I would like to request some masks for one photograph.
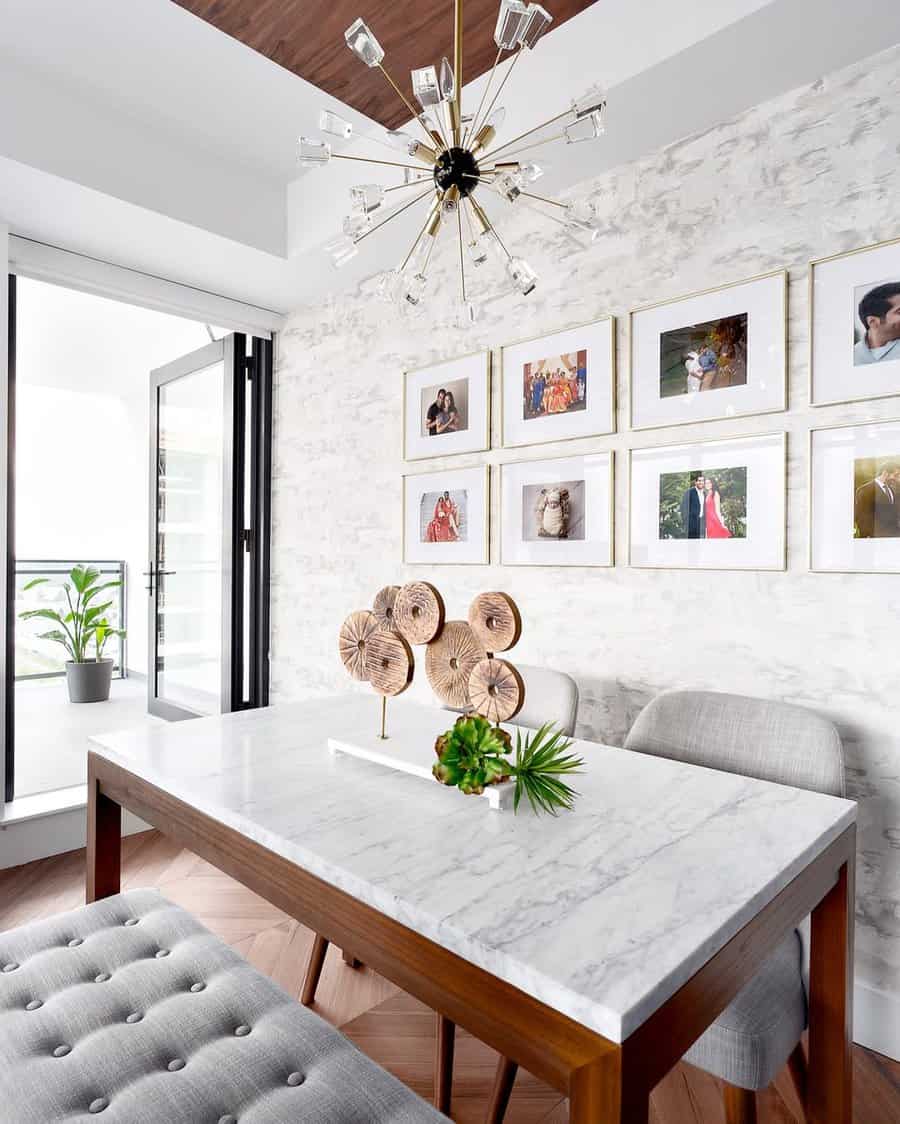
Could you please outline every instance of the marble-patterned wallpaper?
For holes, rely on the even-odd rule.
[[[366,604],[381,585],[421,577],[440,585],[452,616],[463,616],[475,591],[508,589],[523,609],[524,629],[516,659],[565,669],[576,677],[581,691],[580,734],[619,745],[638,711],[658,690],[674,686],[720,689],[792,701],[826,714],[839,725],[847,752],[851,794],[862,802],[858,884],[857,981],[900,1004],[900,577],[810,574],[807,569],[807,432],[811,426],[900,416],[899,398],[812,410],[807,393],[807,264],[810,259],[900,235],[900,47],[896,47],[578,187],[597,202],[609,227],[594,248],[575,248],[559,225],[510,207],[501,224],[507,245],[518,247],[540,274],[539,286],[527,301],[504,293],[499,272],[477,280],[484,294],[483,316],[473,328],[456,325],[457,260],[453,251],[437,257],[433,272],[438,295],[424,318],[410,321],[376,299],[373,283],[292,315],[279,345],[275,428],[272,681],[274,701],[349,689],[334,643],[340,619]],[[403,568],[401,557],[401,371],[588,320],[608,312],[618,316],[618,435],[457,459],[461,465],[611,448],[616,452],[616,568],[590,570],[483,567]],[[778,269],[790,269],[790,410],[782,414],[639,433],[627,432],[627,311],[638,305]],[[777,431],[789,433],[789,559],[786,573],[646,572],[627,567],[627,448],[707,437]],[[453,464],[448,459],[409,465],[409,472]],[[499,445],[496,379],[492,443]],[[413,692],[428,694],[422,670]],[[493,526],[492,557],[498,557],[497,526]]]

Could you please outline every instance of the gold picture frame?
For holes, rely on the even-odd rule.
[[[408,556],[407,521],[407,501],[408,481],[425,476],[432,476],[445,471],[441,469],[402,474],[401,512],[402,539],[401,548],[401,563],[410,566],[433,566],[456,565],[479,566],[491,565],[491,464],[473,465],[454,466],[446,469],[446,473],[473,471],[479,468],[483,469],[484,509],[482,532],[482,558],[467,560],[411,560]]]
[[[491,444],[492,357],[492,352],[489,347],[403,371],[402,388],[402,459],[407,463],[456,456],[472,455],[490,450]],[[426,372],[437,371],[439,368],[471,360],[477,357],[484,357],[484,399],[485,397],[483,443],[462,448],[455,451],[443,449],[411,455],[409,450],[408,421],[410,380]],[[479,428],[477,440],[482,440]],[[474,427],[468,427],[474,432]]]
[[[611,436],[617,432],[617,321],[613,314],[605,314],[589,320],[572,324],[508,342],[499,346],[499,378],[500,448],[524,448]],[[608,361],[610,374],[610,407],[608,428],[566,437],[552,437],[524,442],[508,442],[506,430],[505,391],[505,352],[509,349],[567,332],[592,327],[599,324],[608,324],[610,337]]]
[[[845,429],[858,429],[879,425],[900,425],[900,417],[890,417],[829,424],[810,428],[807,435],[807,489],[808,493],[807,514],[807,568],[809,573],[840,575],[856,574],[861,575],[895,575],[900,573],[900,567],[888,569],[848,569],[836,567],[821,568],[813,565],[813,553],[814,549],[813,534],[814,512],[813,463],[813,443],[815,434]]]
[[[807,353],[808,368],[807,377],[808,404],[813,408],[852,404],[858,402],[882,400],[893,397],[900,397],[900,389],[859,397],[830,399],[819,401],[814,400],[814,307],[815,273],[816,267],[860,255],[891,246],[900,245],[900,236],[822,257],[810,261],[808,265],[807,286],[808,301],[807,314],[807,326],[808,330]],[[827,426],[817,428],[832,428]]]
[[[680,295],[633,308],[628,312],[628,363],[627,367],[628,429],[633,432],[648,431],[692,424],[699,424],[786,412],[789,407],[789,270],[780,268],[705,289]],[[643,313],[698,298],[709,296],[732,289],[778,277],[782,278],[783,295],[781,305],[783,327],[780,337],[783,355],[781,370],[782,394],[777,404],[767,408],[757,409],[739,413],[729,412],[697,418],[669,419],[657,423],[634,425],[634,318]]]
[[[616,454],[613,448],[599,450],[573,453],[568,455],[544,457],[525,457],[503,462],[496,466],[499,470],[499,518],[494,521],[500,525],[499,557],[498,565],[502,565],[527,568],[556,568],[560,566],[576,569],[613,569],[616,564],[615,513],[616,477]],[[602,454],[609,457],[608,531],[609,537],[609,561],[602,563],[517,562],[509,562],[504,559],[503,550],[504,509],[503,496],[504,469],[523,464],[537,464],[580,457],[584,458]]]
[[[628,449],[627,505],[627,564],[629,568],[648,570],[662,570],[753,573],[760,572],[775,573],[786,572],[788,565],[788,509],[790,495],[788,485],[788,446],[789,432],[780,430],[757,433],[737,433],[719,436],[711,436],[673,444],[632,447]],[[634,562],[632,557],[633,473],[633,455],[655,450],[688,446],[717,444],[765,438],[780,438],[782,454],[781,461],[783,486],[782,515],[778,525],[782,539],[778,565],[750,567],[663,565],[653,565]]]

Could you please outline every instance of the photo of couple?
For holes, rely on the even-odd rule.
[[[900,359],[900,280],[872,285],[858,286],[854,291],[854,331],[853,358],[854,366],[867,365]]]
[[[587,349],[524,364],[523,383],[523,420],[529,420],[550,415],[564,414],[587,409]]]
[[[421,395],[421,436],[439,436],[443,434],[464,432],[468,429],[468,378],[446,382],[444,386],[434,386],[423,389]]]
[[[699,471],[666,473],[659,475],[659,539],[743,539],[747,537],[746,517],[747,513],[747,468],[741,467],[703,472]]]
[[[746,313],[694,325],[660,334],[660,397],[665,398],[745,385],[747,381],[747,357],[748,317]]]
[[[854,461],[854,538],[860,539],[881,538],[900,538],[900,457],[888,459],[860,458]]]
[[[467,494],[465,490],[452,491],[445,490],[441,492],[427,492],[423,494],[420,503],[420,543],[450,543],[467,541]]]

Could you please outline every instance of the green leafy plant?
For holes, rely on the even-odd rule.
[[[122,583],[118,580],[101,582],[99,570],[91,567],[75,566],[71,570],[63,587],[69,611],[63,613],[51,608],[24,611],[18,615],[22,620],[45,619],[54,623],[57,627],[39,634],[40,638],[54,641],[63,645],[70,659],[76,663],[87,663],[89,643],[93,641],[97,660],[101,660],[104,647],[111,636],[125,637],[125,630],[111,627],[105,614],[113,604],[112,600],[96,604],[97,597],[106,590],[119,587]],[[24,591],[49,582],[50,578],[40,577],[25,584]]]
[[[452,728],[437,739],[435,749],[438,759],[432,771],[436,779],[445,785],[458,787],[465,794],[481,794],[486,786],[515,778],[514,808],[516,812],[524,795],[534,811],[556,815],[560,809],[571,809],[578,793],[562,778],[582,771],[584,759],[568,752],[573,743],[549,722],[533,733],[517,731],[514,759],[510,761],[507,756],[513,753],[511,735],[482,716],[462,715]]]

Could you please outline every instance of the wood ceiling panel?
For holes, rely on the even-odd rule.
[[[385,63],[394,78],[410,97],[409,72],[412,68],[438,63],[444,54],[452,59],[453,0],[419,0],[404,3],[393,0],[234,0],[173,0],[182,7],[385,126],[394,129],[410,117],[408,112],[377,69],[369,69],[356,59],[344,43],[344,31],[359,15],[369,24],[386,52]],[[496,52],[493,36],[499,0],[465,0],[463,70],[466,83],[491,68]],[[546,0],[545,5],[554,18],[551,30],[590,5],[594,0]]]

